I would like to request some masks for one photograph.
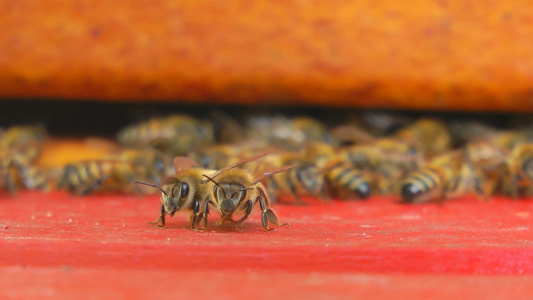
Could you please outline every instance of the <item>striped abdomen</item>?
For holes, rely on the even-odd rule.
[[[404,201],[409,203],[416,202],[421,202],[435,199],[435,198],[443,195],[443,192],[446,182],[444,173],[440,169],[434,168],[426,168],[409,176],[403,183],[401,189],[401,195]]]
[[[333,185],[338,188],[344,189],[349,191],[355,194],[359,197],[363,199],[367,198],[371,195],[371,190],[370,186],[368,182],[363,175],[362,171],[355,168],[349,163],[340,161],[330,165],[324,170],[327,180]]]
[[[81,195],[86,194],[97,188],[103,181],[112,175],[114,166],[116,163],[112,161],[102,160],[92,160],[90,161],[85,161],[74,164],[69,164],[65,166],[63,176],[59,184],[60,188],[66,186],[71,193]]]

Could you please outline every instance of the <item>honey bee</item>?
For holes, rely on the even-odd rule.
[[[184,155],[192,150],[212,143],[214,139],[213,126],[209,123],[200,121],[192,117],[184,115],[172,115],[164,118],[153,118],[147,121],[131,125],[121,130],[117,135],[118,139],[120,143],[128,146],[149,146],[164,152],[174,155]]]
[[[403,179],[411,172],[418,169],[422,161],[419,153],[414,147],[405,142],[391,138],[383,138],[375,141],[375,143],[355,145],[343,148],[339,153],[339,159],[352,164],[357,169],[365,171],[371,174],[379,191],[386,194],[396,189],[396,185],[398,181]]]
[[[498,131],[482,139],[475,139],[467,143],[463,148],[465,154],[465,158],[472,166],[476,174],[476,192],[485,200],[496,191],[497,188],[502,186],[504,180],[507,176],[509,171],[507,162],[514,148],[528,141],[525,135],[519,132],[505,131]]]
[[[413,173],[403,181],[401,188],[401,195],[404,201],[408,203],[418,203],[432,201],[439,201],[441,204],[446,199],[456,197],[472,189],[472,182],[473,174],[470,166],[463,162],[463,153],[459,151],[455,151],[437,157],[430,162],[424,167]]]
[[[515,199],[517,199],[519,195],[520,189],[530,188],[533,184],[533,144],[527,143],[518,146],[514,148],[510,156],[507,160],[506,165],[507,163],[510,173],[511,181],[510,188],[511,196]]]
[[[212,181],[205,181],[208,176],[216,177],[219,174],[228,170],[235,168],[264,156],[260,155],[238,163],[231,165],[219,170],[211,170],[200,167],[197,162],[187,157],[176,157],[173,162],[175,170],[175,175],[167,179],[160,188],[156,185],[144,182],[136,181],[134,183],[151,186],[160,190],[161,209],[159,218],[156,221],[148,223],[161,227],[165,227],[165,216],[168,214],[171,218],[177,211],[187,211],[191,217],[191,228],[195,230],[204,230],[207,226],[211,193],[213,189]],[[203,219],[203,226],[199,227],[197,226]]]
[[[306,117],[297,117],[290,119],[279,117],[254,117],[248,124],[247,136],[249,139],[263,141],[269,144],[275,144],[287,150],[291,150],[295,151],[299,150],[304,143],[308,141],[313,141],[330,142],[331,138],[325,126],[320,122],[312,118]]]
[[[325,197],[324,177],[313,160],[307,159],[297,153],[289,152],[273,153],[265,158],[263,165],[268,168],[278,169],[288,165],[296,165],[295,167],[287,170],[274,177],[270,177],[268,181],[270,199],[273,201],[281,194],[291,193],[296,200],[298,204],[303,204],[300,195],[305,194],[315,196],[321,195]]]
[[[351,198],[354,194],[359,198],[364,199],[368,198],[371,192],[371,188],[368,180],[368,176],[362,171],[349,162],[338,157],[335,150],[331,145],[323,143],[308,143],[301,153],[301,155],[314,161],[319,171],[324,179],[323,189],[330,193],[342,198]]]
[[[430,160],[436,156],[450,150],[452,139],[444,123],[433,119],[424,118],[416,121],[411,125],[399,130],[394,134],[394,138],[404,141],[417,148],[420,153],[427,159]]]
[[[204,175],[214,186],[212,194],[212,198],[209,202],[221,215],[220,225],[227,221],[236,224],[237,229],[241,230],[240,226],[249,216],[253,208],[258,201],[260,205],[262,225],[265,231],[270,231],[275,229],[268,227],[270,223],[280,226],[285,225],[280,223],[276,214],[270,207],[270,201],[267,190],[261,181],[274,175],[288,170],[295,165],[283,167],[279,169],[262,172],[254,176],[244,169],[238,168],[227,169],[215,174],[209,175]],[[232,219],[234,213],[243,212],[244,214],[237,222]]]
[[[44,127],[40,126],[14,126],[9,128],[0,135],[0,178],[4,179],[0,186],[4,186],[11,194],[15,191],[19,185],[23,185],[27,189],[31,190],[38,189],[48,189],[48,181],[44,173],[38,168],[33,165],[40,153],[42,143],[47,136]]]
[[[327,182],[328,190],[336,193],[336,196],[343,198],[350,198],[353,194],[362,199],[367,199],[371,194],[371,188],[366,176],[362,171],[355,168],[349,163],[339,160],[331,160],[323,171]]]
[[[63,175],[58,184],[59,188],[67,187],[71,194],[80,196],[89,194],[100,188],[104,188],[108,190],[121,190],[127,193],[131,193],[131,183],[137,180],[148,180],[159,183],[166,177],[173,173],[173,168],[171,165],[169,156],[154,150],[148,149],[126,149],[117,154],[111,154],[100,159],[86,160],[71,164],[67,164],[64,169]]]

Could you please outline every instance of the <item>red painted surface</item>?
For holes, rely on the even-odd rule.
[[[215,227],[216,215],[212,215],[209,229],[202,233],[182,228],[188,224],[183,215],[169,218],[167,227],[159,229],[144,222],[156,220],[159,209],[158,197],[95,196],[76,199],[59,192],[50,193],[20,192],[16,197],[0,196],[0,294],[10,298],[73,297],[167,297],[174,294],[197,298],[216,295],[222,298],[235,298],[236,294],[253,296],[257,298],[293,298],[297,293],[308,298],[354,295],[389,298],[394,297],[425,299],[429,297],[443,299],[455,295],[501,299],[529,298],[533,289],[533,236],[531,229],[533,214],[533,201],[500,199],[480,204],[472,196],[450,201],[441,206],[430,204],[412,206],[395,203],[393,198],[374,198],[367,201],[334,201],[327,203],[311,201],[309,206],[275,205],[280,221],[292,223],[273,232],[264,232],[260,224],[258,208],[245,224],[243,233],[230,226]]]

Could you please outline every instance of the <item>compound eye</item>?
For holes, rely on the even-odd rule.
[[[225,199],[225,194],[223,189],[222,189],[217,185],[216,187],[215,185],[214,192],[217,198],[217,200],[221,199]]]
[[[188,183],[182,182],[180,185],[181,194],[180,197],[183,198],[187,197],[189,193],[189,190],[190,188]]]

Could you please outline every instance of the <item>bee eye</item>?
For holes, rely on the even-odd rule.
[[[189,192],[189,184],[187,183],[181,183],[180,188],[181,186],[181,198],[184,198],[188,196]]]
[[[225,199],[224,191],[220,189],[219,185],[215,186],[214,190],[215,194],[218,199]]]

